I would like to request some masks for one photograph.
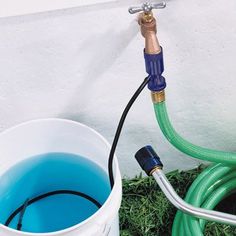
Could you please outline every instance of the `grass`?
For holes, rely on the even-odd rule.
[[[173,220],[177,210],[171,205],[162,192],[161,192],[154,179],[150,177],[142,177],[141,175],[133,179],[123,179],[123,200],[120,212],[121,236],[155,236],[159,235],[166,236],[170,236]],[[192,182],[205,167],[199,166],[198,168],[184,172],[174,171],[167,174],[168,179],[179,195],[183,198]],[[204,235],[209,236],[231,236],[236,235],[236,227],[210,222],[206,226]],[[232,196],[225,200],[226,201],[229,209],[232,208],[231,204],[234,200],[236,196]],[[219,205],[219,210],[228,211],[226,206],[224,210],[224,205],[223,203]]]

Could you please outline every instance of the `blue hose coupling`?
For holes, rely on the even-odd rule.
[[[146,71],[149,75],[150,80],[148,84],[148,87],[151,91],[156,92],[164,90],[166,86],[165,78],[162,75],[163,71],[164,73],[164,68],[163,51],[161,47],[161,52],[157,54],[146,54],[144,49],[144,54],[146,69]]]
[[[163,165],[159,157],[154,150],[150,145],[147,145],[139,150],[135,155],[135,157],[141,167],[146,173],[147,175],[151,175],[154,169],[158,168],[162,169]]]

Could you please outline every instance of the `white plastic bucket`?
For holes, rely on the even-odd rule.
[[[110,149],[110,146],[106,140],[98,133],[92,129],[80,123],[68,120],[52,118],[54,119],[45,119],[30,121],[9,129],[0,134],[0,176],[4,174],[10,168],[19,162],[24,160],[29,157],[46,153],[54,152],[71,153],[80,155],[88,158],[102,168],[107,174],[108,157]],[[105,202],[98,211],[88,218],[75,226],[58,231],[49,233],[33,233],[23,232],[12,229],[0,224],[0,235],[3,236],[34,236],[38,235],[51,236],[96,236],[119,236],[119,227],[118,212],[121,204],[122,190],[121,178],[117,160],[115,156],[113,166],[115,183],[113,189]]]

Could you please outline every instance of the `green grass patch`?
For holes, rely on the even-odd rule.
[[[141,175],[135,178],[123,180],[123,199],[120,211],[121,236],[155,236],[159,235],[164,236],[170,236],[172,225],[176,211],[175,207],[172,206],[161,191],[152,177],[142,177]],[[198,168],[187,171],[173,171],[167,174],[167,177],[178,194],[179,194],[183,199],[188,189],[194,180],[202,171],[206,167],[200,166]],[[236,227],[210,222],[206,225],[205,234],[207,236],[231,236],[236,235]],[[225,204],[221,204],[220,210],[225,210],[221,206]],[[228,198],[226,202],[230,202]],[[234,196],[232,200],[233,203]]]

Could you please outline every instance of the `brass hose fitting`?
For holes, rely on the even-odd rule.
[[[152,101],[154,104],[160,103],[165,101],[165,90],[161,90],[163,91],[154,91],[156,92],[152,91],[151,93]]]

